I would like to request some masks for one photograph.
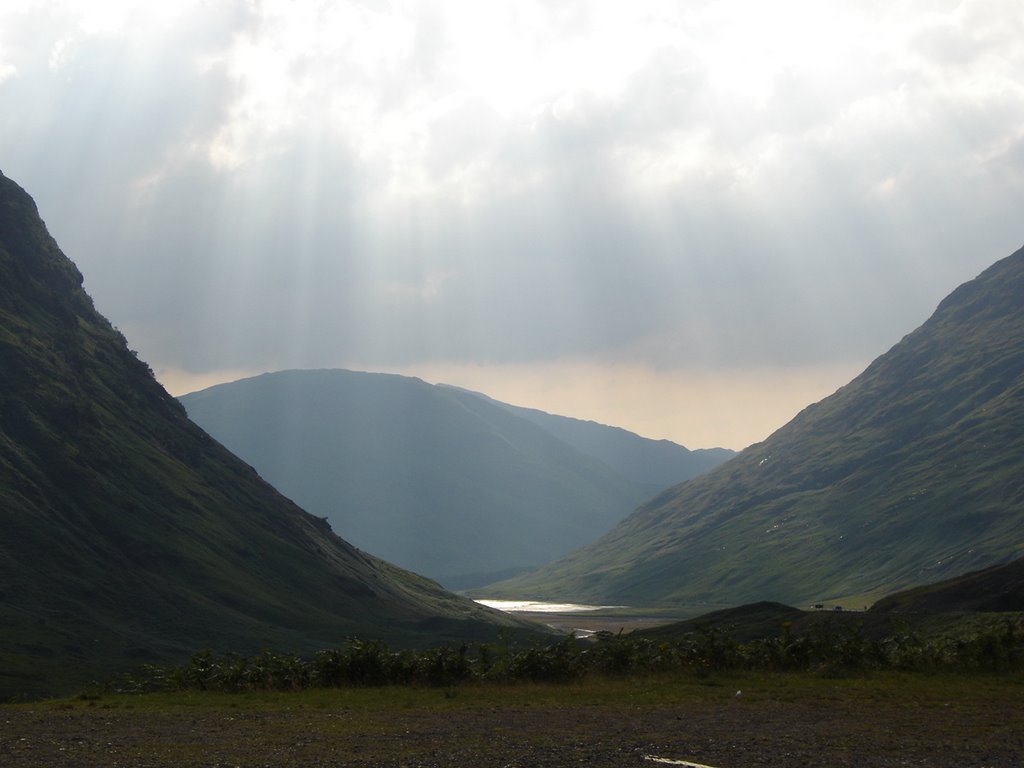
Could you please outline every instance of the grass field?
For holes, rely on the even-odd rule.
[[[564,685],[474,683],[450,688],[404,687],[324,689],[287,693],[166,693],[135,695],[100,695],[0,706],[0,765],[11,768],[26,766],[524,766],[654,766],[649,757],[690,761],[722,768],[757,766],[906,766],[999,768],[1021,765],[1024,758],[1024,680],[1021,675],[934,675],[887,673],[831,679],[808,673],[722,674],[612,679],[597,676]]]

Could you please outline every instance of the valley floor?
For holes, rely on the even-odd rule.
[[[1024,680],[1015,678],[888,675],[832,680],[812,676],[779,674],[650,680],[593,680],[571,685],[468,686],[456,689],[398,688],[312,691],[290,694],[156,694],[89,698],[0,706],[0,764],[10,768],[33,766],[159,767],[170,766],[447,766],[657,766],[650,757],[688,761],[723,768],[818,766],[925,766],[943,768],[1020,766],[1024,755]]]

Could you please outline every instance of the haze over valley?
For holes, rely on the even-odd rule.
[[[263,477],[310,512],[325,517],[335,531],[359,547],[454,588],[475,587],[548,562],[596,539],[652,495],[721,464],[734,454],[726,449],[693,451],[666,441],[651,441],[619,429],[511,407],[464,390],[434,386],[410,377],[336,370],[278,372],[218,386],[180,398],[193,420],[259,471]]]
[[[0,761],[59,752],[84,764],[131,764],[121,738],[53,734],[107,709],[112,691],[198,695],[221,728],[257,728],[228,759],[196,740],[191,764],[306,764],[448,765],[429,716],[383,747],[378,717],[420,717],[417,701],[467,715],[455,765],[500,752],[498,764],[567,764],[603,745],[594,766],[647,760],[665,743],[690,765],[731,758],[670,708],[711,703],[716,734],[742,712],[761,716],[750,742],[777,736],[800,706],[816,721],[818,708],[764,687],[733,692],[730,675],[802,676],[803,694],[846,712],[849,679],[874,687],[849,712],[885,703],[973,733],[878,747],[927,765],[943,746],[995,740],[1002,756],[1021,744],[1013,721],[993,730],[986,704],[917,707],[917,695],[941,676],[1024,673],[1024,82],[1024,6],[1010,0],[809,3],[496,0],[298,3],[282,0],[152,3],[0,3],[0,700],[81,694],[24,737],[0,731]],[[517,712],[535,723],[524,746],[494,722],[505,710],[460,699],[518,687]],[[821,763],[822,739],[806,730],[760,761]],[[138,734],[176,742],[166,754],[180,760],[193,702]],[[619,730],[577,740],[579,706],[602,706]],[[282,716],[229,711],[272,690],[295,694]],[[850,735],[846,754],[861,755],[881,731],[876,723]],[[364,711],[343,696],[368,685],[389,688]],[[309,740],[292,732],[315,709],[326,717]],[[537,745],[569,718],[556,759]],[[481,601],[532,603],[534,621]],[[625,694],[578,688],[534,684],[633,685]],[[565,616],[539,617],[537,602],[559,603]],[[667,727],[636,736],[648,713]],[[892,673],[915,693],[884,690]],[[243,693],[229,705],[204,696]]]

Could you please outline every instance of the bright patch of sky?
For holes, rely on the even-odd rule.
[[[0,169],[32,193],[58,242],[82,270],[95,301],[174,393],[243,374],[292,367],[343,367],[406,372],[479,389],[504,400],[613,424],[688,445],[740,447],[763,438],[809,402],[829,394],[926,318],[945,294],[1021,244],[1024,154],[1024,7],[1016,0],[917,0],[632,2],[567,0],[292,2],[50,2],[0,3]]]

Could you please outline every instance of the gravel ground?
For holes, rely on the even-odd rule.
[[[42,706],[0,707],[0,767],[83,766],[88,768],[190,766],[303,766],[404,766],[410,768],[604,766],[658,766],[650,757],[693,762],[720,768],[830,766],[926,766],[930,768],[1020,768],[1024,763],[1024,706],[986,701],[981,696],[964,702],[951,690],[948,700],[848,700],[840,694],[828,701],[790,701],[718,691],[703,701],[690,699],[651,705],[632,703],[525,704],[466,701],[441,708],[412,705],[390,708],[362,708],[322,702],[314,707],[290,708],[284,696],[280,708],[187,707],[151,709],[124,703],[82,702]]]

